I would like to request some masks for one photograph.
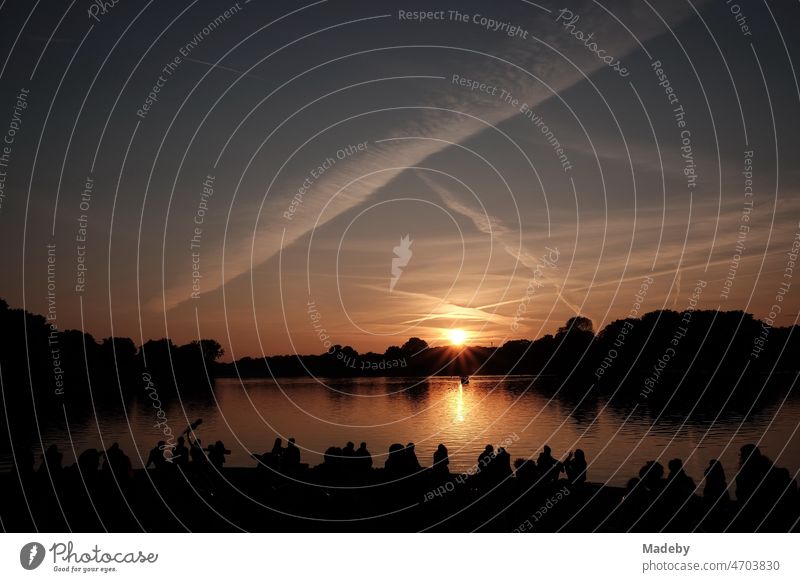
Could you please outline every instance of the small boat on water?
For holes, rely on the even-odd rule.
[[[461,376],[460,381],[462,385],[464,385],[469,384],[470,379],[469,376]]]

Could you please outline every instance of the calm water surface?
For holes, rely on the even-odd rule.
[[[760,442],[762,451],[795,473],[800,467],[800,441],[792,437],[800,419],[800,402],[796,399],[769,403],[747,417],[745,412],[715,411],[690,414],[686,411],[659,418],[657,412],[610,404],[606,399],[583,404],[547,395],[553,392],[540,389],[553,379],[526,377],[475,377],[463,387],[457,378],[372,378],[326,380],[327,386],[312,379],[256,380],[218,379],[214,397],[193,397],[164,405],[170,428],[178,434],[194,419],[204,419],[198,433],[205,445],[221,439],[231,451],[227,466],[255,466],[249,453],[270,451],[275,437],[296,437],[305,463],[321,463],[323,450],[332,445],[342,446],[348,441],[366,441],[377,466],[382,466],[390,444],[414,442],[420,463],[428,466],[439,442],[449,448],[451,470],[466,470],[474,464],[486,444],[507,442],[512,458],[537,454],[546,442],[561,459],[570,449],[583,448],[590,463],[589,479],[623,486],[648,459],[659,458],[665,467],[670,458],[683,458],[689,474],[699,480],[710,458],[721,458],[730,479],[735,472],[738,448],[747,442]],[[118,441],[137,466],[160,438],[151,401],[145,397],[127,403],[127,410],[106,408],[79,418],[70,418],[68,435],[63,425],[43,429],[44,444],[61,443],[66,465],[75,460],[68,439],[76,451]]]

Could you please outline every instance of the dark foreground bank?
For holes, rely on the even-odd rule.
[[[787,470],[776,467],[753,445],[742,446],[740,466],[731,471],[730,488],[722,465],[713,459],[699,482],[685,473],[678,458],[669,462],[667,471],[659,462],[649,461],[624,489],[588,482],[585,454],[578,449],[559,462],[546,446],[537,459],[518,459],[513,465],[506,449],[488,446],[468,474],[449,473],[447,450],[442,444],[431,467],[421,468],[412,445],[393,445],[384,467],[376,469],[365,444],[329,448],[324,462],[314,468],[302,463],[293,441],[286,448],[277,440],[271,452],[254,456],[255,468],[224,468],[225,446],[219,442],[204,449],[194,446],[165,453],[156,446],[147,462],[153,469],[132,471],[129,458],[115,445],[105,451],[87,450],[69,467],[61,467],[61,452],[50,446],[35,471],[32,456],[18,453],[16,471],[0,476],[0,516],[5,531],[163,531],[318,531],[577,532],[686,532],[693,531],[780,532],[797,531],[800,503],[796,483]]]

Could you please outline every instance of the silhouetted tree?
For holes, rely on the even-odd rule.
[[[203,339],[199,340],[194,340],[190,342],[190,345],[199,347],[204,360],[209,363],[214,362],[224,355],[224,350],[220,344],[214,339]]]
[[[558,339],[565,337],[567,334],[574,333],[594,335],[593,323],[589,318],[578,315],[570,318],[565,324],[557,330],[556,337]]]
[[[384,353],[384,357],[387,359],[397,359],[401,358],[406,355],[404,351],[399,347],[394,345],[388,347]]]
[[[417,337],[412,337],[404,343],[401,349],[406,355],[415,355],[420,352],[428,348],[428,343],[425,341]]]

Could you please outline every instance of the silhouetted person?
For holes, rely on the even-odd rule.
[[[118,443],[114,442],[105,452],[105,461],[102,468],[104,472],[113,474],[119,482],[125,482],[132,478],[132,467],[130,459],[121,449]]]
[[[56,476],[61,473],[63,456],[56,445],[53,444],[48,447],[41,457],[42,461],[43,461],[39,469],[40,472],[49,473]]]
[[[706,501],[712,503],[720,502],[721,503],[727,503],[730,499],[730,497],[724,469],[720,461],[716,459],[712,459],[704,472],[705,484],[703,496]]]
[[[514,461],[515,477],[519,480],[519,484],[524,487],[527,488],[531,487],[538,478],[538,473],[535,461],[528,459],[519,458]]]
[[[389,448],[389,453],[384,464],[385,469],[392,479],[393,478],[405,472],[406,464],[405,466],[404,457],[405,447],[399,443],[393,443]]]
[[[326,450],[323,456],[323,461],[325,465],[329,468],[336,467],[338,468],[340,466],[342,458],[342,451],[340,447],[330,446]]]
[[[101,454],[97,449],[92,448],[84,450],[79,456],[77,463],[80,470],[84,478],[91,477],[96,475],[100,467]]]
[[[323,475],[325,481],[329,483],[340,483],[343,476],[343,469],[344,461],[341,448],[336,446],[330,446],[325,451],[323,457],[323,463],[320,468],[320,474]]]
[[[217,440],[214,445],[210,445],[208,449],[208,458],[212,465],[218,469],[222,469],[225,462],[225,456],[231,454],[231,451],[226,449],[222,441]]]
[[[491,444],[487,444],[484,449],[484,450],[479,456],[476,464],[479,471],[486,467],[490,465],[495,455],[494,448]]]
[[[202,423],[202,419],[197,419],[186,428],[182,434],[185,435],[188,442],[189,454],[189,458],[191,461],[193,470],[200,470],[206,468],[207,461],[207,457],[203,448],[202,444],[195,431]]]
[[[748,501],[756,492],[759,486],[765,479],[772,466],[771,461],[766,457],[762,455],[758,447],[751,444],[743,446],[740,450],[740,469],[736,479],[736,496],[740,504]]]
[[[669,531],[689,531],[692,527],[692,523],[698,508],[694,495],[696,486],[693,479],[686,474],[683,468],[682,460],[676,458],[669,461],[668,466],[669,471],[662,495],[656,501],[658,509],[662,512],[665,523],[664,527]]]
[[[355,455],[358,461],[358,467],[361,472],[368,472],[372,469],[373,461],[372,457],[367,447],[366,442],[361,442],[359,448],[355,451]]]
[[[711,459],[704,473],[705,484],[703,494],[703,508],[704,516],[701,526],[704,531],[723,531],[729,522],[730,497],[725,474],[722,464],[716,459]]]
[[[449,457],[447,447],[443,444],[439,444],[433,456],[433,465],[431,469],[434,474],[440,477],[445,477],[449,476]]]
[[[409,442],[406,447],[404,455],[406,470],[410,473],[415,472],[421,469],[421,466],[416,455],[415,450],[415,445],[413,442]]]
[[[499,447],[497,453],[495,460],[494,458],[493,467],[494,477],[497,482],[502,482],[512,475],[511,457],[504,447]]]
[[[573,485],[582,485],[586,480],[587,463],[582,449],[577,449],[573,452],[570,452],[566,460],[563,464],[563,469],[567,476],[568,482]]]
[[[285,462],[285,456],[286,449],[283,448],[281,438],[276,438],[271,450],[262,454],[252,454],[250,455],[260,463],[257,466],[258,469],[262,469],[266,467],[277,471]]]
[[[151,464],[153,465],[156,470],[163,470],[167,464],[164,454],[165,441],[161,440],[154,448],[150,450],[148,459],[145,465],[145,469],[149,468]]]
[[[552,456],[550,446],[545,445],[537,460],[537,466],[540,476],[544,483],[551,483],[557,480],[561,471],[560,463]]]
[[[301,456],[299,448],[296,446],[296,442],[294,436],[288,440],[287,446],[281,458],[281,471],[285,474],[293,474],[300,469]]]
[[[200,438],[196,438],[190,442],[190,455],[193,466],[198,469],[204,469],[208,463],[208,459],[205,451],[202,446],[202,442]]]
[[[483,489],[491,485],[493,478],[492,472],[493,470],[493,463],[495,456],[494,448],[491,444],[487,444],[478,458],[476,465],[477,471],[475,475],[475,483],[478,489]]]
[[[664,482],[663,483],[664,470],[663,466],[658,462],[651,460],[646,463],[639,471],[639,477],[641,481],[641,485],[645,487],[648,491],[654,492],[658,492],[663,488]]]
[[[185,468],[189,460],[189,450],[186,446],[184,437],[180,436],[177,440],[177,443],[172,453],[172,463],[179,467]]]
[[[740,466],[736,481],[736,496],[738,504],[734,521],[730,527],[735,531],[753,531],[757,528],[771,529],[775,520],[774,511],[781,492],[777,490],[775,477],[776,473],[771,460],[762,454],[758,447],[751,443],[740,448]]]
[[[670,493],[684,498],[693,495],[696,487],[693,479],[686,474],[683,468],[683,464],[681,460],[676,458],[669,461],[668,465],[669,473],[667,477]]]

